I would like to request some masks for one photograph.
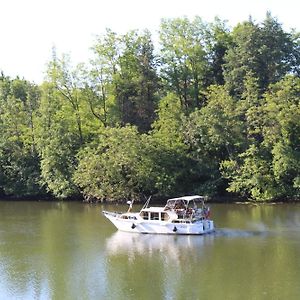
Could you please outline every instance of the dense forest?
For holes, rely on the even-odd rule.
[[[154,44],[149,31],[131,31],[122,35],[109,30],[97,38],[91,48],[90,62],[73,66],[68,55],[57,56],[55,49],[47,67],[45,81],[39,85],[18,77],[13,79],[2,73],[0,77],[0,197],[41,197],[66,198],[82,196],[87,199],[111,201],[129,199],[144,200],[144,196],[170,197],[186,194],[200,194],[212,197],[228,196],[257,201],[300,200],[300,34],[292,30],[287,32],[276,18],[267,12],[264,21],[258,23],[250,19],[231,28],[224,21],[217,19],[211,23],[204,22],[199,16],[191,20],[187,18],[162,19],[159,32],[159,42]]]

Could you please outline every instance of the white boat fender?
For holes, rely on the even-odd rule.
[[[137,226],[133,223],[131,227],[133,229],[137,228],[135,227]]]
[[[173,232],[177,232],[177,227],[175,226],[174,225]]]

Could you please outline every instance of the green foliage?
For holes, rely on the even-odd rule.
[[[225,63],[225,57],[226,53],[232,46],[232,37],[228,28],[225,21],[215,18],[214,22],[208,24],[206,35],[206,49],[208,61],[209,66],[208,73],[205,79],[206,81],[206,85],[212,84],[223,85],[224,83],[224,77],[223,70]]]
[[[179,98],[174,94],[171,93],[161,99],[157,112],[158,118],[153,124],[153,129],[152,134],[154,138],[160,141],[160,143],[166,145],[167,147],[175,150],[178,149],[179,151],[184,149],[183,139],[182,132],[182,123],[184,114],[182,110]]]
[[[229,29],[224,21],[216,19],[211,23],[205,23],[198,16],[191,21],[187,18],[165,19],[161,22],[159,51],[155,51],[149,31],[132,31],[119,35],[110,30],[98,38],[92,48],[93,56],[89,63],[72,66],[69,55],[58,57],[55,50],[47,68],[47,76],[41,85],[37,86],[19,78],[11,79],[0,74],[0,195],[39,195],[47,193],[63,199],[82,193],[85,197],[106,200],[141,199],[145,194],[166,197],[186,194],[223,195],[228,192],[258,201],[300,198],[300,86],[299,73],[300,45],[299,34],[293,31],[286,32],[276,18],[267,13],[265,20],[259,24],[249,20]]]
[[[53,83],[45,83],[41,88],[42,93],[40,106],[37,112],[37,121],[38,125],[37,134],[37,144],[38,150],[41,160],[41,176],[42,174],[41,184],[46,187],[47,191],[58,197],[63,198],[76,194],[77,190],[72,181],[72,175],[76,165],[76,154],[82,142],[83,137],[81,127],[78,127],[78,116],[74,115],[74,109],[70,101],[65,98]]]
[[[183,110],[188,111],[196,107],[200,106],[201,102],[200,92],[204,85],[205,77],[207,70],[208,62],[204,45],[206,26],[198,16],[193,22],[186,18],[180,18],[168,20],[162,20],[161,27],[160,36],[162,48],[163,74],[166,86],[179,97]]]
[[[80,151],[78,156],[79,164],[77,169],[74,174],[74,181],[81,189],[85,197],[111,201],[115,200],[134,199],[139,201],[144,199],[143,195],[153,194],[163,196],[175,196],[181,193],[190,191],[194,188],[193,175],[194,161],[188,158],[180,151],[171,147],[163,142],[152,136],[139,134],[135,127],[126,126],[118,128],[106,128],[99,137],[99,140],[92,143]]]
[[[155,116],[154,113],[157,101],[158,83],[158,77],[156,73],[156,59],[153,52],[153,46],[150,33],[147,30],[140,34],[136,31],[132,31],[124,35],[118,36],[109,29],[103,39],[99,38],[94,48],[95,58],[92,64],[92,68],[94,79],[97,78],[98,82],[95,86],[96,94],[101,101],[106,126],[110,123],[105,119],[115,111],[115,122],[124,125],[129,124],[137,126],[141,132],[147,132],[150,128]]]
[[[288,33],[283,30],[281,25],[276,19],[272,17],[270,13],[267,13],[266,18],[261,24],[255,24],[251,19],[236,26],[232,32],[232,36],[233,46],[229,48],[225,56],[224,73],[225,81],[232,93],[239,97],[244,91],[244,81],[247,74],[252,73],[258,80],[258,84],[261,91],[265,91],[271,83],[275,83],[281,79],[287,74],[292,73],[299,74],[299,37],[292,33]]]
[[[153,175],[155,180],[155,185],[158,194],[174,196],[181,194],[187,194],[199,191],[203,175],[202,168],[194,158],[188,155],[189,150],[184,140],[184,115],[179,98],[174,94],[170,93],[161,99],[157,113],[158,118],[153,125],[153,130],[149,138],[149,154],[154,165],[153,170],[156,170]],[[206,190],[204,194],[209,193]]]
[[[216,194],[224,186],[224,182],[219,171],[219,166],[221,162],[229,157],[234,157],[243,146],[243,124],[240,119],[239,112],[236,108],[237,104],[223,86],[211,86],[207,95],[207,104],[200,110],[194,112],[186,119],[183,131],[185,138],[185,143],[189,148],[189,156],[197,161],[202,185],[208,189],[210,194]]]
[[[79,162],[78,168],[74,174],[74,181],[82,190],[85,197],[90,197],[103,200],[108,200],[137,199],[144,193],[150,192],[154,185],[153,179],[149,174],[152,170],[152,165],[147,155],[147,146],[144,141],[145,137],[137,132],[136,128],[127,126],[122,128],[106,128],[101,134],[98,139],[80,151],[78,156]]]
[[[223,162],[222,166],[223,176],[230,180],[228,191],[240,193],[255,200],[267,200],[283,198],[297,199],[299,196],[299,176],[300,172],[299,165],[300,153],[299,148],[300,142],[299,138],[300,134],[299,128],[300,112],[299,108],[300,82],[298,78],[288,76],[281,81],[274,85],[266,95],[261,107],[256,109],[260,111],[260,114],[252,115],[252,122],[248,124],[251,128],[253,123],[259,124],[257,132],[259,133],[260,139],[253,139],[252,143],[246,151],[241,153],[233,159]],[[253,109],[251,106],[248,111]]]
[[[243,123],[241,122],[239,113],[236,103],[223,86],[211,86],[207,94],[207,103],[201,110],[197,110],[194,112],[187,118],[185,132],[186,141],[193,150],[195,156],[199,158],[207,156],[215,160],[220,160],[225,157],[230,157],[234,155],[242,145],[243,141]]]
[[[36,150],[35,133],[35,125],[34,111],[37,107],[39,93],[37,87],[24,80],[17,79],[13,80],[7,77],[2,76],[0,79],[0,133],[0,191],[5,194],[19,196],[41,194],[45,192],[39,185],[40,175],[40,171],[38,154]]]
[[[259,201],[273,200],[277,195],[277,190],[276,183],[272,174],[272,170],[268,153],[265,149],[256,147],[255,145],[251,145],[247,150],[238,156],[242,163],[240,163],[234,160],[223,161],[221,167],[223,170],[223,176],[230,180],[228,191],[238,193],[248,198]]]

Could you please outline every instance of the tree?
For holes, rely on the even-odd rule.
[[[266,18],[261,24],[257,24],[250,20],[237,25],[232,32],[232,45],[228,50],[225,56],[224,75],[226,84],[231,92],[237,97],[241,96],[244,90],[243,83],[247,74],[251,73],[254,77],[258,79],[258,84],[261,92],[266,91],[269,85],[278,81],[283,78],[286,74],[290,73],[299,74],[299,35],[292,33],[288,33],[283,30],[281,25],[276,19],[272,17],[270,13],[267,13]]]
[[[259,146],[254,145],[250,145],[246,151],[238,155],[237,159],[226,160],[222,162],[221,168],[223,176],[229,180],[229,184],[228,191],[237,193],[243,196],[243,197],[258,201],[267,201],[275,198],[278,196],[276,183],[272,174],[272,167],[270,161],[270,156],[267,150],[263,145]]]
[[[237,109],[237,103],[229,94],[225,87],[221,86],[211,86],[207,94],[207,104],[199,110],[192,112],[186,120],[183,130],[185,138],[185,143],[189,148],[188,155],[198,162],[199,172],[200,184],[206,188],[211,194],[215,194],[218,190],[221,191],[224,186],[219,168],[222,161],[235,156],[243,146],[244,138],[244,127],[240,117],[240,113]]]
[[[114,92],[117,87],[114,81],[114,77],[116,76],[119,69],[118,63],[121,53],[121,41],[119,36],[108,28],[104,36],[99,36],[95,44],[92,48],[95,57],[91,61],[91,66],[86,79],[86,91],[88,100],[92,114],[102,123],[104,127],[112,126],[119,122],[120,118],[119,114],[117,112],[116,96]]]
[[[291,198],[299,197],[300,191],[299,187],[300,169],[300,126],[299,122],[300,118],[300,81],[298,77],[290,76],[286,76],[284,79],[272,86],[269,93],[266,94],[266,105],[264,108],[265,115],[263,129],[264,143],[272,155],[272,167],[273,175],[278,187],[277,197],[281,196]]]
[[[80,90],[82,87],[78,74],[77,70],[72,70],[70,64],[70,57],[64,54],[61,59],[58,59],[55,53],[54,53],[52,61],[49,63],[48,72],[49,81],[52,82],[58,95],[69,104],[69,108],[71,108],[77,128],[77,133],[81,144],[83,144],[84,140],[82,129],[82,117],[80,111],[80,100],[81,95]]]
[[[261,85],[264,89],[270,84],[278,82],[288,74],[294,74],[299,75],[300,50],[299,45],[300,42],[299,35],[292,32],[285,32],[282,27],[282,25],[276,18],[272,17],[270,12],[267,12],[265,20],[262,23],[260,29],[263,45],[260,46],[262,64],[260,70],[260,77]]]
[[[249,21],[239,24],[233,29],[232,34],[233,45],[228,50],[225,56],[224,75],[225,81],[231,92],[238,97],[243,93],[244,89],[243,85],[246,74],[252,73],[255,77],[259,77],[260,65],[260,48],[263,42],[261,41],[260,32],[259,26],[255,24],[251,19]]]
[[[23,196],[41,194],[45,193],[40,184],[40,167],[38,154],[36,148],[36,137],[35,132],[36,123],[34,113],[39,104],[39,91],[37,86],[19,78],[11,79],[2,75],[0,78],[0,127],[1,131],[0,142],[0,190],[3,194],[8,195]]]
[[[180,101],[178,96],[172,93],[169,93],[164,97],[160,100],[159,105],[157,112],[158,118],[153,124],[152,136],[163,144],[169,148],[181,151],[186,147],[183,142],[182,127],[183,118],[184,114],[182,110]]]
[[[183,127],[184,113],[183,113],[179,97],[173,93],[169,93],[160,100],[157,112],[158,118],[153,124],[153,129],[148,138],[148,153],[153,163],[152,172],[151,174],[155,182],[155,186],[159,195],[168,196],[175,196],[179,194],[191,193],[195,189],[194,182],[194,173],[195,165],[193,160],[187,156],[187,148],[184,142]]]
[[[153,52],[153,45],[150,34],[147,30],[141,34],[136,31],[132,31],[124,35],[119,36],[108,30],[105,36],[98,39],[97,43],[93,47],[95,55],[92,65],[93,78],[98,79],[93,89],[100,100],[102,113],[104,118],[112,117],[113,122],[110,122],[111,127],[118,123],[123,126],[129,124],[137,126],[141,132],[147,132],[150,128],[155,116],[154,112],[156,107],[158,87],[158,77],[156,73],[156,59]],[[107,125],[107,120],[104,125]]]
[[[207,55],[205,49],[205,36],[206,26],[199,17],[196,17],[192,23],[188,18],[167,19],[163,19],[161,23],[160,38],[161,43],[162,69],[162,75],[165,80],[165,86],[179,97],[183,109],[187,112],[202,105],[203,99],[201,92],[205,85],[205,81],[208,64]]]
[[[58,197],[63,198],[72,196],[78,194],[78,190],[72,179],[73,173],[77,165],[76,154],[85,142],[89,141],[95,133],[93,118],[91,113],[89,113],[84,91],[84,82],[80,76],[80,69],[71,67],[69,58],[66,55],[59,59],[54,55],[53,60],[49,63],[47,81],[41,86],[42,95],[40,107],[37,113],[38,127],[38,149],[41,160],[42,181],[48,191]]]
[[[299,138],[300,134],[299,127],[300,112],[299,108],[300,82],[298,78],[291,76],[287,76],[281,81],[272,86],[270,90],[265,96],[257,110],[259,114],[252,114],[252,124],[256,124],[255,133],[259,135],[260,139],[253,139],[246,151],[240,153],[235,157],[222,163],[223,176],[229,180],[229,191],[239,193],[254,200],[261,201],[276,199],[290,198],[295,199],[299,196],[299,177],[300,171],[299,167],[300,153],[299,148],[300,142]]]
[[[64,198],[76,194],[77,190],[71,179],[76,166],[75,156],[80,146],[80,138],[77,132],[77,124],[73,117],[72,112],[66,102],[64,102],[61,96],[56,89],[54,84],[50,82],[45,82],[41,88],[42,93],[41,100],[41,104],[37,113],[37,145],[39,154],[41,161],[41,182],[48,192],[59,198]]]
[[[91,198],[108,201],[130,199],[140,199],[141,195],[152,189],[153,185],[153,179],[149,173],[151,169],[145,149],[145,144],[143,141],[143,136],[139,134],[135,127],[126,126],[119,128],[105,128],[97,141],[90,144],[81,150],[78,155],[79,163],[78,167],[74,175],[74,181],[80,188],[86,198]]]
[[[185,132],[186,141],[199,157],[207,154],[213,159],[221,160],[227,157],[234,156],[240,147],[243,141],[243,126],[237,107],[237,103],[229,94],[223,86],[211,86],[207,94],[207,104],[203,108],[192,113],[187,120]]]
[[[114,80],[116,89],[115,90],[116,99],[121,115],[121,124],[123,125],[127,124],[136,125],[142,133],[150,130],[150,128],[155,116],[154,112],[156,107],[158,86],[158,78],[156,72],[156,64],[153,52],[153,46],[150,33],[146,31],[140,36],[136,31],[132,31],[122,37],[123,50],[119,60],[119,72],[115,75]]]
[[[223,85],[225,84],[223,71],[225,63],[225,56],[227,51],[232,45],[232,37],[229,29],[226,24],[226,22],[219,19],[215,18],[214,22],[208,24],[207,28],[206,37],[206,49],[208,60],[208,71],[206,81],[206,85],[209,86],[210,84]]]

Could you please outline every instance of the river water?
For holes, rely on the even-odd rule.
[[[1,201],[0,206],[0,299],[121,299],[156,299],[218,299],[238,300],[243,299],[300,299],[300,204],[251,206],[247,205],[211,204],[212,217],[217,228],[216,233],[205,236],[170,236],[133,234],[118,232],[109,221],[102,216],[101,209],[123,211],[126,206],[100,205],[90,205],[74,202],[23,202]]]

